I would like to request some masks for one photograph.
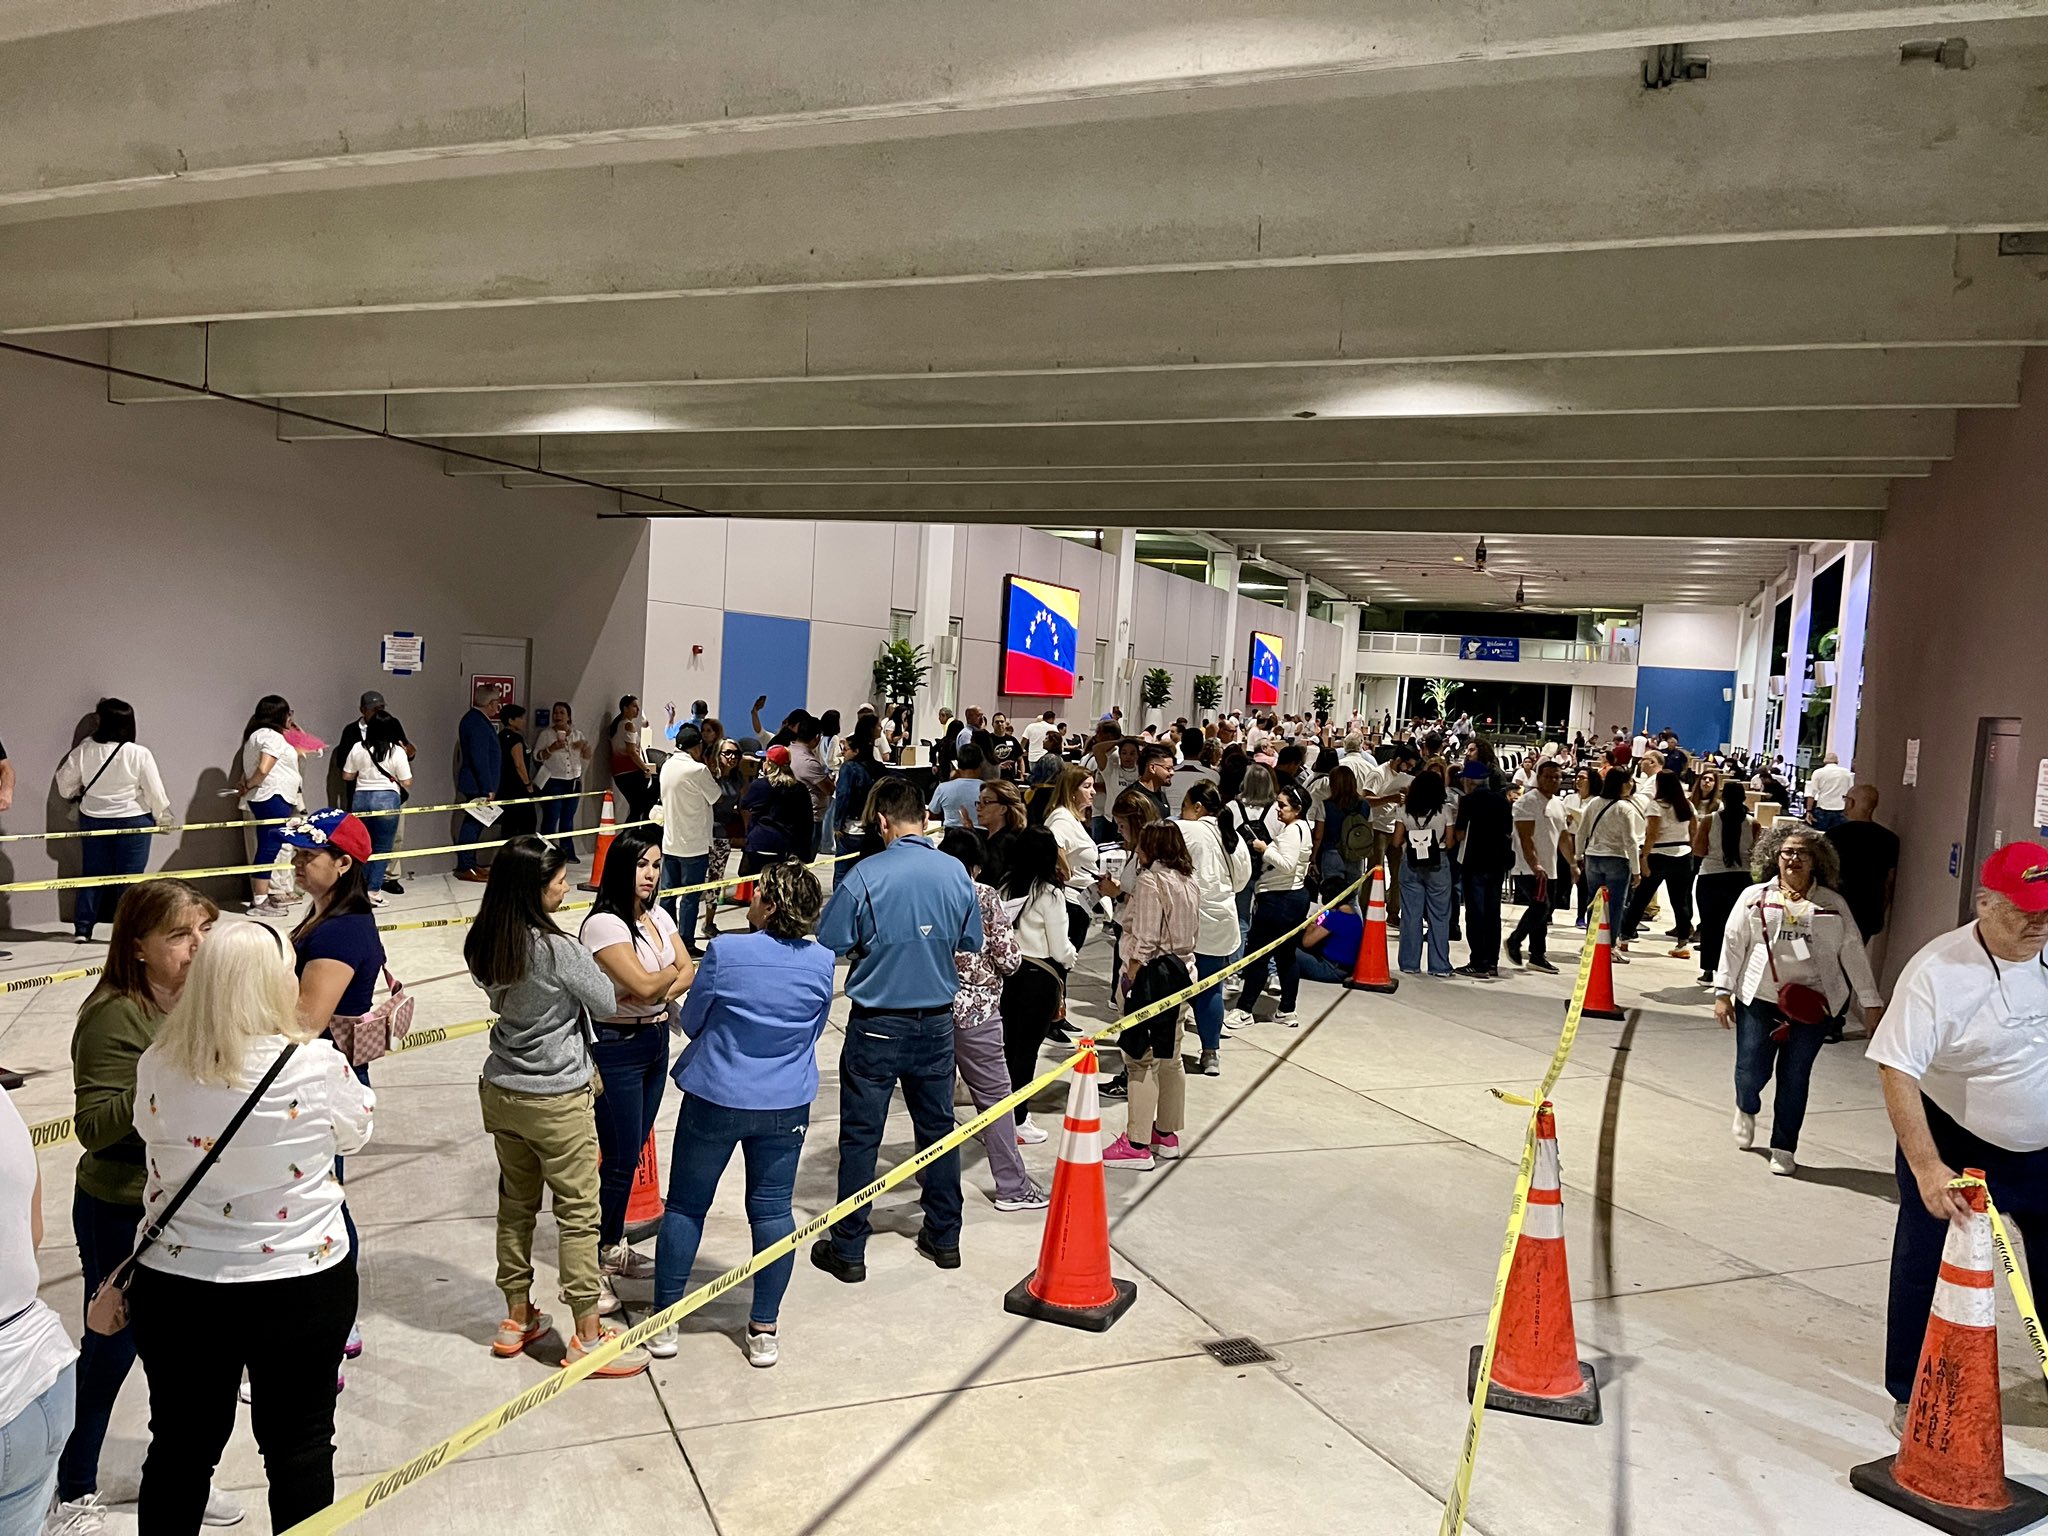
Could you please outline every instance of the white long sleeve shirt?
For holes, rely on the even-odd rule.
[[[1258,886],[1259,892],[1284,892],[1299,889],[1303,884],[1311,857],[1312,839],[1307,821],[1298,820],[1280,827],[1266,847],[1261,864]]]
[[[1234,853],[1226,853],[1218,822],[1212,817],[1177,822],[1193,863],[1200,900],[1196,953],[1213,957],[1234,954],[1241,940],[1234,898],[1252,876],[1250,846],[1240,837]]]
[[[1096,886],[1100,872],[1098,849],[1094,839],[1072,811],[1064,807],[1057,807],[1047,815],[1044,825],[1051,832],[1067,860],[1069,900],[1091,907],[1096,898]]]
[[[110,744],[87,740],[73,749],[60,764],[55,781],[59,795],[67,799],[78,795],[89,781],[92,786],[79,805],[80,814],[97,818],[129,818],[144,814],[163,824],[172,820],[171,805],[152,752],[137,743]]]
[[[1002,904],[1020,952],[1024,957],[1048,960],[1064,969],[1072,967],[1076,952],[1071,941],[1066,899],[1057,888],[1041,885],[1028,898],[1008,898]]]

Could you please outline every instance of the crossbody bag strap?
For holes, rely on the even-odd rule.
[[[81,804],[114,761],[120,757],[125,748],[125,743],[115,745],[115,751],[109,755],[86,783],[77,796],[69,802],[75,806]]]
[[[298,1043],[288,1044],[236,1112],[195,1170],[176,1193],[161,1214],[142,1229],[134,1249],[122,1266],[124,1270],[133,1267],[142,1255],[161,1235],[193,1191],[215,1164],[232,1139],[298,1048]]]

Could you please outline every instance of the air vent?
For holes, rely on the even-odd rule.
[[[1220,1364],[1226,1366],[1248,1365],[1274,1362],[1277,1358],[1251,1337],[1235,1337],[1205,1343],[1202,1347]]]

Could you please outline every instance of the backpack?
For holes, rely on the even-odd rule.
[[[1362,864],[1372,856],[1374,845],[1372,824],[1368,811],[1362,806],[1346,815],[1340,826],[1338,838],[1338,849],[1346,864]]]

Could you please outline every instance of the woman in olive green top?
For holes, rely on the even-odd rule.
[[[127,891],[116,913],[102,978],[81,1009],[72,1044],[76,1140],[85,1150],[77,1166],[72,1216],[88,1302],[103,1280],[131,1252],[142,1216],[146,1176],[144,1144],[133,1128],[137,1064],[184,985],[194,954],[219,914],[215,904],[182,880],[143,881]],[[58,1511],[95,1508],[99,1457],[113,1406],[137,1353],[129,1330],[109,1337],[86,1331],[78,1364],[76,1421],[59,1463]]]

